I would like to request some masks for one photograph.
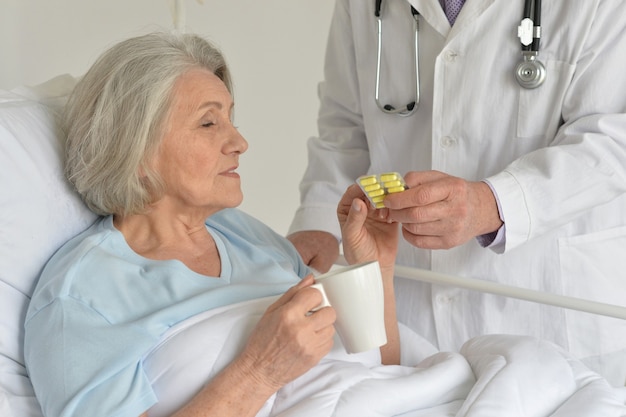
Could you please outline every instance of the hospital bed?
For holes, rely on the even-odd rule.
[[[304,416],[499,416],[626,416],[626,393],[624,388],[615,388],[566,352],[548,342],[521,336],[487,335],[468,340],[459,352],[438,352],[418,335],[402,326],[403,367],[379,367],[372,352],[347,357],[339,344],[320,365],[276,393],[259,415]],[[96,219],[63,178],[58,116],[65,99],[76,81],[66,74],[36,87],[18,87],[10,91],[0,91],[0,275],[0,417],[42,417],[24,365],[22,323],[37,277],[46,261],[61,244],[91,224]],[[161,398],[152,415],[166,415],[188,397],[234,355],[246,337],[245,332],[272,299],[261,299],[207,312],[175,326],[146,358],[146,367]],[[471,280],[398,266],[397,272],[400,276],[561,307],[626,319],[626,308],[505,286],[480,280]],[[207,334],[216,335],[210,342],[192,343]],[[209,345],[218,346],[217,352],[191,348]]]
[[[347,357],[338,339],[334,349],[320,365],[287,386],[270,399],[258,415],[295,416],[472,416],[626,416],[626,389],[613,387],[566,352],[548,342],[520,336],[487,335],[468,340],[459,352],[439,352],[429,343],[402,325],[402,367],[378,367],[375,351]],[[67,184],[62,173],[59,119],[61,109],[76,80],[67,74],[35,87],[20,86],[10,91],[0,91],[0,417],[43,417],[25,368],[23,350],[23,322],[30,297],[43,266],[58,247],[91,224],[96,218]],[[232,358],[246,339],[246,332],[273,299],[264,298],[208,311],[174,326],[145,358],[146,368],[160,401],[151,411],[151,416],[165,416],[180,405]],[[402,278],[451,286],[622,319],[626,319],[626,308],[503,285],[488,281],[443,275],[398,265],[395,272]],[[178,31],[185,27],[184,2],[169,0],[174,26]],[[218,347],[212,350],[204,349],[209,345]]]

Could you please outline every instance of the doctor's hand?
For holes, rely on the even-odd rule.
[[[323,231],[311,230],[296,232],[286,237],[290,240],[300,254],[304,262],[309,266],[317,271],[323,273],[328,271],[332,265],[336,262],[339,255],[339,242],[331,233]]]
[[[338,205],[337,212],[341,228],[344,254],[347,262],[351,264],[373,260],[378,260],[382,269],[393,268],[398,248],[399,228],[397,224],[388,222],[380,216],[380,212],[373,208],[358,185],[354,184],[347,189]]]
[[[384,201],[386,209],[382,209],[382,215],[389,221],[401,223],[404,238],[414,246],[427,249],[447,249],[458,246],[478,236],[496,231],[502,226],[495,198],[489,186],[483,182],[472,182],[437,171],[414,172],[406,173],[404,178],[409,189],[403,192],[387,196]]]

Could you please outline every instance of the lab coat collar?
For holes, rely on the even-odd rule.
[[[490,6],[496,1],[494,0],[467,0],[460,12],[453,27],[451,27],[439,0],[407,0],[413,6],[436,31],[449,40],[451,39],[465,27],[471,24]],[[500,0],[503,1],[512,1],[510,0]]]

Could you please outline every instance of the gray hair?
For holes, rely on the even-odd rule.
[[[122,41],[101,55],[75,87],[66,105],[64,119],[66,132],[65,155],[65,174],[91,210],[102,215],[116,214],[125,215],[142,213],[163,194],[163,184],[158,174],[150,169],[149,163],[161,143],[169,112],[173,87],[179,77],[193,68],[203,68],[210,71],[223,81],[232,95],[231,77],[223,55],[215,46],[197,35],[173,33],[153,33]]]

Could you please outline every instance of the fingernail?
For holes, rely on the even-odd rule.
[[[355,200],[352,203],[352,209],[358,212],[362,211],[361,210],[361,207],[359,203]]]

